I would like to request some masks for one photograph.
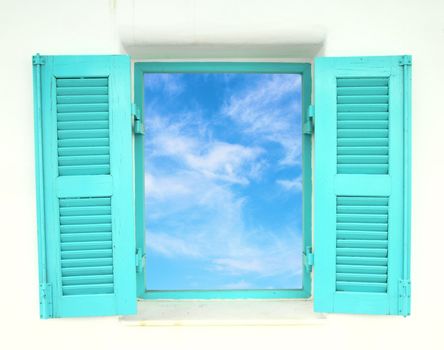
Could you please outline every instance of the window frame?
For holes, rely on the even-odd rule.
[[[307,298],[311,297],[312,287],[311,269],[307,264],[304,254],[312,247],[312,133],[304,133],[304,125],[309,122],[308,109],[311,103],[312,87],[311,63],[252,62],[169,62],[153,61],[151,62],[134,62],[134,101],[140,112],[140,118],[143,125],[144,119],[144,74],[149,73],[239,73],[300,74],[302,78],[302,153],[303,197],[303,238],[302,253],[303,267],[302,289],[246,290],[175,290],[171,291],[153,290],[146,290],[146,276],[144,263],[137,273],[137,298],[154,300],[161,299],[294,299]],[[136,232],[136,248],[138,252],[142,252],[141,256],[145,256],[145,221],[144,212],[145,205],[144,164],[144,134],[136,134],[134,141],[135,182]]]

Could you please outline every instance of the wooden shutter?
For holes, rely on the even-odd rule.
[[[134,209],[132,181],[132,144],[130,86],[130,60],[128,56],[38,56],[33,57],[34,79],[36,164],[41,317],[97,316],[136,313]]]
[[[410,232],[410,70],[411,61],[410,56],[388,57],[321,58],[315,60],[315,178],[314,240],[315,244],[314,301],[315,311],[324,312],[382,314],[399,314],[406,315],[410,313],[410,268],[409,264]]]

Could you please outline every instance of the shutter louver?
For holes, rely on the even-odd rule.
[[[337,166],[338,174],[388,174],[388,121],[389,109],[388,78],[337,78]]]
[[[39,211],[44,211],[44,226],[39,228],[41,299],[41,317],[99,316],[136,313],[134,206],[132,182],[132,135],[130,89],[130,59],[126,56],[38,56],[40,65],[34,69],[36,114],[36,147],[42,148],[42,159],[37,158],[37,177],[43,188],[40,197]]]
[[[75,175],[105,175],[110,173],[109,134],[108,78],[58,78],[56,82],[57,106],[58,165],[60,175],[64,176]]]
[[[60,199],[61,259],[62,289],[63,295],[100,294],[114,293],[113,259],[112,244],[111,197],[96,198]]]
[[[336,291],[363,292],[387,292],[388,231],[388,197],[347,197],[341,196],[337,198],[336,217]]]
[[[393,57],[319,58],[315,62],[315,177],[314,238],[315,244],[314,305],[315,311],[324,312],[381,314],[409,314],[410,295],[407,288],[410,284],[409,253],[410,234],[409,227],[410,170],[409,166],[410,146],[410,75],[409,58],[405,57]]]

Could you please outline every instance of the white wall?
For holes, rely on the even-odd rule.
[[[443,113],[444,4],[442,0],[305,1],[297,0],[172,0],[152,1],[147,5],[135,0],[135,11],[117,1],[0,0],[0,41],[2,52],[0,60],[0,161],[0,243],[0,294],[1,328],[0,347],[4,349],[18,348],[105,349],[144,346],[152,349],[247,348],[296,348],[311,344],[316,348],[363,348],[413,347],[444,348],[440,330],[444,314],[442,266],[444,231],[442,223],[444,163]],[[313,48],[301,50],[304,34],[316,41],[326,32],[326,42],[319,53],[327,55],[374,55],[413,54],[413,188],[412,247],[412,316],[408,318],[331,315],[321,325],[268,327],[128,327],[115,318],[40,321],[38,317],[38,287],[35,207],[31,57],[34,53],[59,54],[119,53],[126,47],[132,54],[157,56],[192,55],[202,54],[212,44],[218,55],[222,55],[224,46],[231,47],[230,56],[285,56],[283,49],[287,46],[294,56],[313,53]],[[154,44],[136,52],[135,43],[141,45]],[[144,31],[142,36],[137,36],[136,28]],[[238,49],[246,45],[242,54]],[[275,49],[275,54],[265,54]]]

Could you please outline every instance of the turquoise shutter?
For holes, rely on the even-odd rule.
[[[132,180],[132,144],[130,86],[130,58],[126,56],[40,56],[33,56],[34,79],[36,169],[41,318],[83,316],[97,316],[136,313],[134,210]]]
[[[315,62],[315,180],[314,239],[315,244],[314,301],[315,311],[323,312],[408,315],[410,311],[410,268],[409,264],[410,234],[410,102],[411,58],[407,56],[390,57],[318,58]]]

